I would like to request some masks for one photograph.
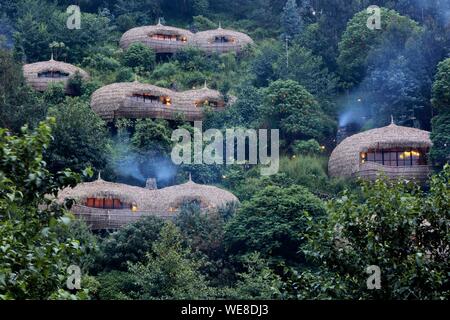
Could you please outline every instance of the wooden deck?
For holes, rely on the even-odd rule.
[[[361,165],[360,163],[359,171],[354,174],[356,176],[371,180],[375,180],[381,176],[384,175],[392,179],[396,179],[415,180],[419,182],[423,182],[427,180],[432,172],[431,166],[427,165],[398,167],[381,165],[373,162],[367,162]]]
[[[171,219],[175,218],[179,211],[169,212],[156,212],[140,211],[134,212],[130,210],[112,210],[91,208],[86,206],[74,205],[71,210],[76,217],[76,218],[84,220],[91,230],[96,230],[109,229],[113,230],[118,229],[125,225],[136,221],[145,216],[153,216],[165,219]]]

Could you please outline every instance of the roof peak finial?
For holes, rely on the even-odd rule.
[[[156,25],[161,26],[162,25],[161,21],[161,17],[159,17],[158,22],[158,24]]]
[[[190,171],[189,174],[189,182],[192,182],[192,176]]]
[[[51,57],[50,61],[54,61],[54,58],[53,49],[51,53]]]
[[[221,21],[219,21],[219,25],[218,29],[222,29]]]
[[[98,180],[97,178],[98,181],[102,180],[101,176],[101,172],[99,169],[98,176]]]
[[[207,81],[205,79],[204,85],[204,89],[208,89],[207,85]]]
[[[394,124],[395,124],[393,115],[391,113],[391,125]]]

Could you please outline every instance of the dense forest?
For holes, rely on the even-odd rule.
[[[450,1],[439,0],[187,0],[4,0],[0,1],[0,200],[0,299],[448,299],[450,295]],[[253,128],[280,129],[280,171],[274,175],[261,177],[258,165],[175,165],[171,162],[172,132],[179,127],[192,131],[194,123],[184,120],[126,119],[104,122],[90,107],[91,94],[104,85],[137,81],[179,91],[207,86],[220,92],[226,101],[236,97],[222,113],[206,109],[202,129]],[[116,231],[93,232],[70,212],[71,203],[59,203],[53,199],[61,188],[96,179],[100,172],[104,180],[142,186],[148,177],[155,177],[162,187],[184,182],[190,174],[195,182],[218,186],[237,195],[241,204],[225,206],[213,214],[204,215],[195,203],[186,203],[173,221],[149,216]],[[425,184],[381,178],[373,182],[328,176],[328,158],[338,143],[338,130],[349,127],[355,133],[389,125],[393,121],[398,125],[430,131],[433,145],[428,156],[434,172]],[[140,43],[123,50],[118,44],[123,33],[132,28],[159,22],[195,32],[221,27],[247,33],[255,42],[241,53],[208,54],[190,46],[172,55],[163,55]],[[90,74],[89,80],[73,77],[68,85],[75,94],[67,96],[62,85],[56,83],[43,92],[34,91],[25,81],[21,66],[51,58],[81,67]],[[81,266],[81,290],[66,288],[67,269],[71,264]],[[81,29],[67,30],[67,7],[74,4],[81,7]],[[380,266],[382,286],[377,290],[367,290],[367,266]],[[369,5],[381,7],[381,28],[373,30],[367,27]]]

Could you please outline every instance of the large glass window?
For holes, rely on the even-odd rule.
[[[171,98],[167,96],[158,96],[147,93],[142,93],[144,94],[133,94],[131,98],[134,100],[139,101],[146,103],[159,104],[159,103],[168,106],[172,105],[171,104]]]
[[[38,73],[38,77],[41,78],[41,77],[48,78],[64,78],[69,76],[69,73],[67,73],[59,71],[46,71],[44,72]]]
[[[384,165],[389,166],[408,166],[427,165],[427,160],[426,155],[428,150],[424,149],[404,148],[398,148],[394,149],[386,149],[374,150],[376,149],[369,150],[360,154],[360,163],[373,162]]]
[[[118,199],[102,198],[87,198],[85,205],[88,207],[104,209],[123,209],[130,208],[131,206],[124,203]]]
[[[171,41],[178,41],[185,42],[187,41],[187,37],[185,36],[174,35],[160,34],[154,34],[150,35],[150,38],[154,40]]]
[[[212,42],[215,43],[231,43],[235,42],[234,38],[229,37],[225,36],[218,36],[214,37],[214,38]]]

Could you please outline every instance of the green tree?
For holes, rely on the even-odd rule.
[[[97,261],[97,268],[104,270],[127,270],[128,263],[136,263],[145,260],[146,254],[152,252],[152,246],[158,239],[164,223],[161,219],[155,217],[149,216],[127,225],[122,228],[103,241],[100,246],[100,254]]]
[[[282,79],[290,79],[296,81],[312,94],[316,97],[322,99],[329,98],[336,93],[337,79],[335,75],[329,72],[321,57],[313,54],[312,51],[296,44],[295,44],[289,48],[289,67],[286,66],[285,57],[281,56],[276,65],[277,75]]]
[[[301,18],[299,9],[297,5],[296,0],[287,0],[282,12],[281,19],[281,24],[284,32],[283,36],[292,39],[298,34],[302,31],[303,24]]]
[[[229,290],[225,290],[226,299],[245,300],[250,300],[254,299],[263,300],[273,300],[282,298],[282,293],[284,285],[280,277],[273,272],[269,267],[267,262],[260,257],[259,253],[252,253],[245,258],[244,265],[246,269],[246,272],[237,274],[239,279],[233,287]]]
[[[331,203],[329,215],[311,228],[306,237],[310,240],[303,250],[307,257],[315,261],[322,272],[313,277],[316,286],[329,290],[330,297],[339,298],[349,296],[353,299],[448,299],[450,295],[448,274],[449,268],[448,252],[450,245],[449,230],[450,222],[450,166],[447,165],[441,174],[431,177],[429,193],[422,192],[417,186],[400,181],[389,181],[380,179],[373,183],[363,182],[360,193],[347,192]],[[366,282],[369,276],[366,272],[367,266],[377,265],[381,272],[381,290],[368,290]],[[336,291],[329,285],[334,282]]]
[[[135,128],[135,132],[131,140],[132,145],[138,150],[147,153],[151,151],[152,154],[166,154],[170,152],[172,144],[171,137],[171,132],[168,125],[168,121],[161,120],[141,119],[137,121]]]
[[[69,220],[65,215],[66,211],[63,205],[57,203],[54,198],[60,189],[69,186],[74,187],[81,177],[68,170],[53,175],[49,172],[43,159],[43,154],[50,144],[51,138],[51,132],[50,125],[54,125],[54,119],[41,123],[34,133],[23,127],[21,136],[10,135],[6,129],[0,129],[0,246],[2,253],[0,257],[0,299],[47,299],[60,293],[65,283],[66,268],[70,265],[79,252],[80,244],[76,239],[70,238],[59,239],[55,228]]]
[[[51,108],[48,113],[56,118],[57,122],[53,132],[54,141],[51,144],[45,154],[45,158],[51,171],[56,172],[66,168],[70,168],[77,172],[88,166],[92,166],[95,171],[102,171],[106,169],[108,164],[108,159],[109,141],[105,124],[92,110],[88,104],[76,98],[67,98],[64,102]]]
[[[430,154],[431,159],[436,166],[441,167],[450,161],[450,83],[450,59],[446,59],[438,65],[438,69],[433,86],[433,96],[432,100],[433,106],[438,113],[432,120],[432,130],[431,137],[433,144]]]
[[[430,153],[430,157],[434,165],[441,168],[446,164],[450,162],[450,112],[446,112],[434,117],[432,121],[432,131],[430,136],[433,143]]]
[[[161,231],[159,240],[153,246],[153,253],[149,253],[146,261],[130,265],[129,271],[133,276],[134,282],[139,288],[136,293],[132,293],[134,298],[145,299],[205,299],[211,294],[211,290],[203,276],[199,271],[199,263],[194,260],[190,259],[190,250],[183,247],[179,231],[173,223],[168,222]]]
[[[154,50],[145,45],[141,43],[135,43],[130,46],[125,52],[122,57],[122,62],[125,66],[137,69],[141,69],[145,71],[152,71],[155,65],[156,57]]]
[[[365,10],[358,13],[350,20],[339,44],[339,56],[337,60],[340,75],[347,87],[352,87],[360,83],[365,76],[368,66],[368,56],[375,51],[383,48],[389,43],[395,47],[398,51],[404,49],[409,40],[418,36],[422,30],[416,22],[407,17],[403,16],[392,10],[382,8],[381,11],[381,30],[371,30],[366,26],[369,15]]]
[[[243,254],[255,251],[260,252],[263,258],[267,259],[273,264],[283,263],[290,264],[298,264],[304,262],[303,256],[297,252],[302,240],[302,234],[308,229],[308,221],[314,220],[325,214],[325,207],[322,201],[303,187],[294,185],[287,187],[269,186],[261,190],[248,201],[243,203],[240,209],[227,225],[225,238],[230,253]]]
[[[435,77],[435,81],[433,85],[433,97],[432,101],[433,103],[433,107],[439,112],[450,112],[450,58],[439,63],[437,72]]]
[[[30,127],[35,127],[39,122],[44,119],[47,112],[47,106],[38,95],[35,91],[25,84],[21,67],[13,58],[12,54],[8,51],[0,50],[0,125],[9,129],[14,132],[20,132],[21,127],[27,123]]]
[[[295,81],[291,80],[278,80],[270,84],[268,88],[264,90],[264,99],[262,111],[262,120],[271,128],[280,128],[280,137],[288,142],[288,146],[293,140],[300,139],[308,139],[313,138],[320,141],[328,134],[332,133],[333,124],[332,120],[327,117],[321,109],[314,97],[302,86]]]

